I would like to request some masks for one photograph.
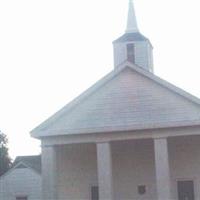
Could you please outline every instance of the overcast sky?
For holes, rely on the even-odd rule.
[[[30,137],[29,132],[47,118],[106,74],[113,69],[113,62],[112,41],[124,33],[126,24],[128,0],[39,0],[0,0],[0,7],[0,101],[0,130],[9,136],[10,153],[13,158],[18,155],[36,154],[40,152],[40,143]],[[135,7],[140,31],[151,40],[154,47],[154,66],[156,75],[161,77],[195,95],[200,97],[200,22],[200,5],[198,0],[135,0]]]

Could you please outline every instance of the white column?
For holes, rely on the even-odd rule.
[[[170,181],[170,172],[168,154],[168,148],[167,139],[165,138],[156,138],[158,139],[154,139],[154,143],[155,159],[156,174],[157,188],[157,196],[158,200],[171,200]]]
[[[99,199],[102,200],[112,200],[113,198],[113,189],[112,170],[112,161],[111,148],[109,143],[98,143],[97,146],[97,156],[98,174],[99,193]]]
[[[56,200],[57,198],[57,169],[56,154],[56,150],[54,146],[42,146],[42,200]]]

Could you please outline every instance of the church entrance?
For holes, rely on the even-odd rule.
[[[188,180],[186,181],[178,181],[177,184],[178,196],[178,200],[195,200],[194,193],[194,182],[192,180]]]

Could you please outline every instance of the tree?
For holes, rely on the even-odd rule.
[[[3,174],[10,168],[11,164],[11,159],[8,152],[8,141],[7,136],[0,131],[0,177]]]

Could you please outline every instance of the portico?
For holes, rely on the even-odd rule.
[[[144,130],[138,139],[132,132],[132,139],[118,139],[114,140],[114,135],[121,133],[112,133],[113,140],[103,141],[103,136],[100,138],[94,136],[95,141],[91,142],[87,141],[80,143],[81,137],[76,142],[70,143],[67,139],[51,138],[44,140],[43,145],[45,152],[45,158],[49,159],[44,160],[43,167],[48,176],[45,176],[44,183],[48,189],[44,194],[44,199],[78,199],[91,199],[91,187],[98,186],[100,200],[109,199],[156,199],[161,200],[178,199],[177,181],[183,179],[191,180],[195,182],[195,187],[200,187],[200,175],[200,157],[198,157],[197,152],[200,152],[200,148],[198,145],[200,141],[200,136],[187,134],[186,136],[184,129],[179,130],[179,136],[171,137],[159,137],[156,131],[152,131],[157,135],[153,138],[146,138]],[[138,190],[140,186],[145,188],[144,194],[139,194]],[[192,169],[192,164],[194,161],[198,163],[199,167]],[[195,134],[197,129],[191,129],[191,133]],[[58,163],[58,165],[49,165],[50,162]],[[200,194],[195,193],[197,200]],[[182,151],[185,146],[187,146],[187,150]],[[166,130],[164,132],[160,129],[160,133],[164,134]],[[189,170],[192,170],[189,175]],[[188,162],[186,161],[189,156]]]

